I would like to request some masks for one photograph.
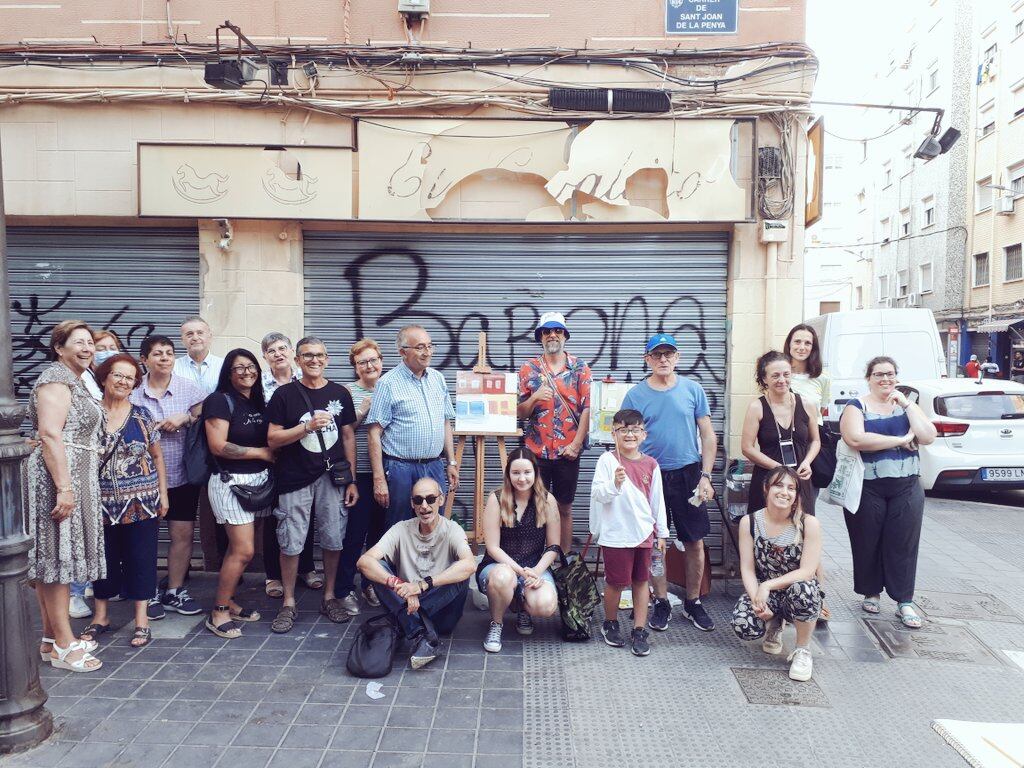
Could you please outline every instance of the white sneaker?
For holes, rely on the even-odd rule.
[[[94,598],[94,592],[93,587],[91,582],[87,584],[84,594],[85,598]]]
[[[483,644],[485,651],[492,653],[497,653],[501,651],[502,647],[502,624],[491,621],[488,632]]]
[[[73,595],[70,597],[69,616],[76,619],[90,617],[94,614],[84,597],[77,595]]]
[[[345,597],[341,598],[341,607],[346,613],[353,617],[359,615],[360,611],[358,600],[354,591],[350,591]]]
[[[790,661],[789,678],[796,681],[807,681],[811,679],[813,670],[813,661],[811,653],[807,648],[802,647],[798,647],[788,656],[787,661]]]
[[[782,631],[785,624],[779,619],[772,619],[768,624],[762,644],[762,649],[765,653],[773,655],[780,655],[783,651]]]

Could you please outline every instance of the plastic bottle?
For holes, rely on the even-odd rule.
[[[652,553],[650,571],[650,575],[653,577],[659,577],[664,575],[665,570],[664,555],[658,546],[654,546]]]

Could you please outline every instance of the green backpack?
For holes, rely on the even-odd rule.
[[[592,637],[591,621],[594,611],[601,599],[596,580],[587,567],[583,558],[578,555],[569,560],[564,553],[559,550],[561,565],[553,573],[557,590],[563,640],[573,642],[584,642]]]

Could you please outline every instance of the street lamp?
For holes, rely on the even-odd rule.
[[[0,160],[0,754],[23,750],[40,743],[50,735],[53,727],[51,714],[43,706],[47,698],[38,678],[38,658],[35,645],[30,642],[31,624],[27,607],[25,583],[31,539],[26,533],[22,496],[22,464],[29,450],[18,431],[24,417],[24,408],[18,404],[14,396],[10,324],[10,293],[7,267],[2,165]]]

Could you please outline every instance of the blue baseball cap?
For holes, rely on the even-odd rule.
[[[675,350],[678,350],[678,344],[673,336],[665,333],[659,333],[650,337],[645,348],[645,354],[649,353],[657,347],[668,346]]]

